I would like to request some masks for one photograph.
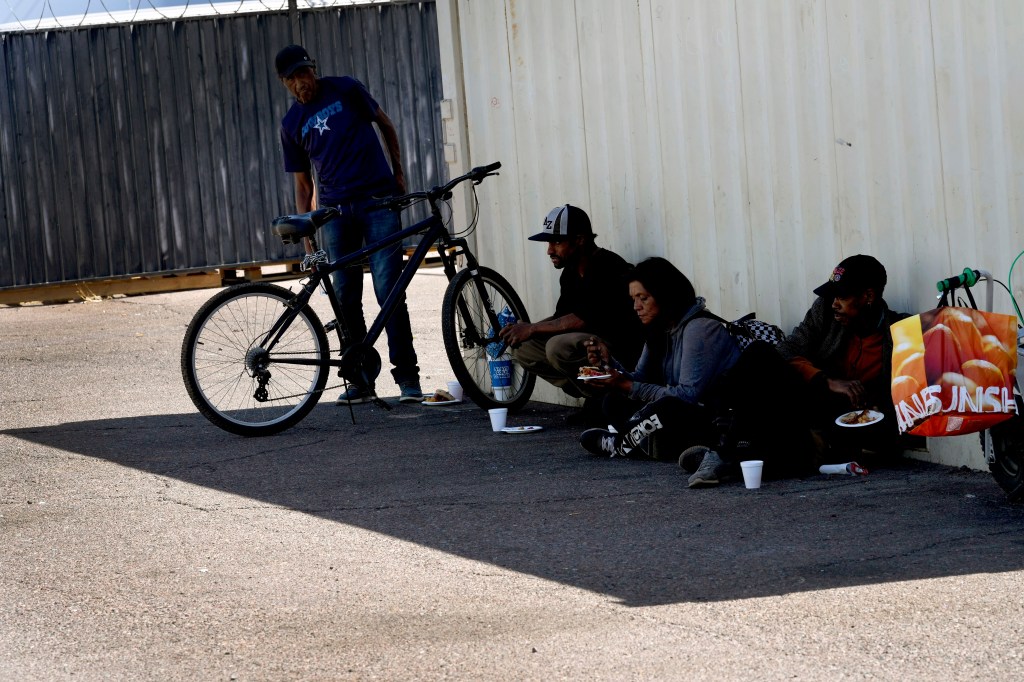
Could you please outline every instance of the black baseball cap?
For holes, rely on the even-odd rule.
[[[564,241],[576,236],[585,236],[596,237],[592,231],[590,220],[585,211],[569,203],[552,209],[544,220],[542,232],[530,236],[528,240],[551,242]]]
[[[275,65],[277,73],[280,78],[287,78],[299,68],[307,66],[315,68],[315,63],[310,57],[307,51],[302,46],[293,44],[285,47],[278,52],[275,59]]]
[[[833,269],[832,274],[828,281],[812,291],[817,295],[828,299],[859,294],[870,288],[874,289],[877,295],[881,295],[887,282],[887,275],[884,267],[877,259],[868,255],[858,254],[847,258],[842,261]]]

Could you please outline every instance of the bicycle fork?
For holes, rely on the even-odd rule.
[[[470,271],[472,280],[486,312],[493,336],[489,338],[473,324],[471,313],[465,300],[461,298],[456,305],[464,323],[462,344],[466,348],[484,346],[500,340],[497,335],[500,328],[499,322],[483,281],[478,274],[478,263],[470,250],[465,239],[457,238],[440,244],[439,254],[442,260],[447,279],[450,283],[457,273],[456,260],[460,254],[466,259],[466,268]],[[504,353],[505,347],[503,343],[501,350]],[[457,249],[453,253],[448,250]]]

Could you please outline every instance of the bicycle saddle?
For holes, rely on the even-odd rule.
[[[339,215],[337,209],[330,207],[326,207],[302,214],[288,215],[277,217],[272,221],[271,228],[273,233],[281,238],[284,243],[298,244],[302,238],[312,236],[318,228]]]

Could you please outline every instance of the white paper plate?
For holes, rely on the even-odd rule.
[[[536,432],[542,430],[542,426],[530,425],[532,426],[524,426],[506,427],[501,430],[505,433],[516,434]]]
[[[603,375],[583,376],[578,376],[577,379],[581,381],[586,381],[598,379],[606,379],[611,377],[611,374],[601,374]]]
[[[427,401],[425,400],[420,403],[426,406],[445,406],[457,404],[463,402],[459,400],[435,401]]]
[[[868,416],[871,416],[871,421],[860,423],[852,423],[854,424],[845,423],[841,420],[851,415],[856,415],[865,411],[861,410],[855,410],[844,414],[836,418],[835,423],[842,427],[853,428],[867,426],[874,424],[880,421],[884,418],[884,414],[880,412],[872,410],[867,410]]]

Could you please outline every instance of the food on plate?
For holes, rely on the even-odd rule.
[[[444,389],[437,389],[432,395],[428,396],[424,400],[424,402],[434,403],[454,401],[455,399],[453,395]]]
[[[865,424],[877,420],[870,410],[866,409],[858,412],[851,412],[844,415],[840,418],[840,421],[845,424]]]
[[[602,376],[608,374],[608,371],[598,367],[588,366],[582,366],[579,371],[579,377]]]

